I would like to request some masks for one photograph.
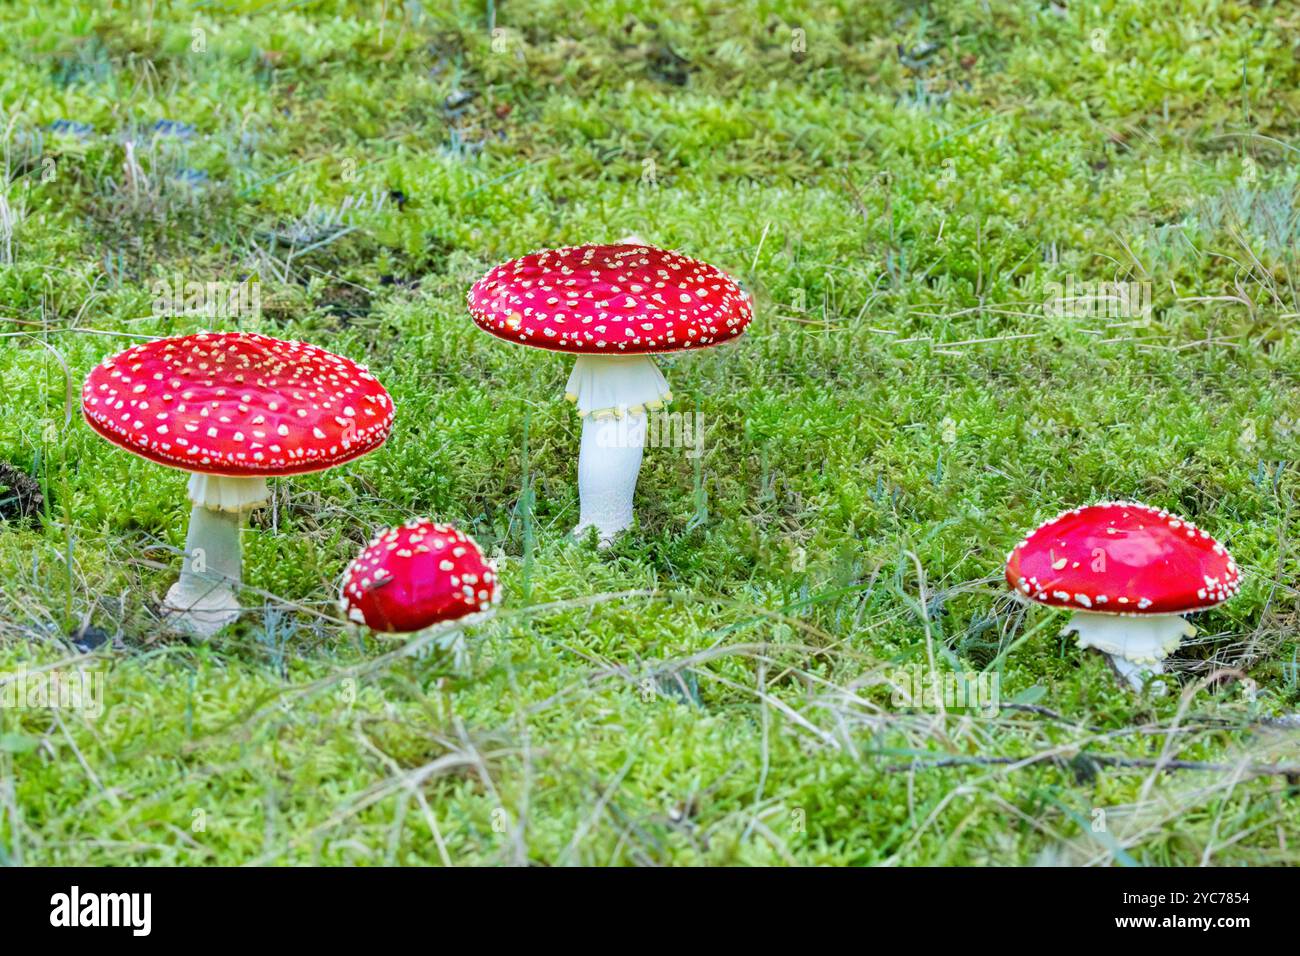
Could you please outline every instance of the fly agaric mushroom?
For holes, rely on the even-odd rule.
[[[1105,652],[1119,676],[1140,690],[1144,672],[1163,674],[1163,659],[1176,650],[1183,638],[1195,635],[1196,628],[1179,615],[1210,608],[1234,596],[1240,587],[1238,567],[1228,551],[1205,531],[1173,513],[1135,502],[1105,502],[1064,512],[1029,533],[1008,555],[1006,582],[1025,599],[1075,611],[1062,633],[1076,632],[1079,646]]]
[[[444,622],[485,614],[501,599],[496,570],[473,539],[450,524],[442,524],[423,519],[416,519],[378,534],[346,569],[339,604],[350,621],[384,633],[413,634]],[[464,647],[458,640],[454,645],[458,658]]]
[[[365,367],[313,345],[284,341],[249,332],[203,332],[139,344],[104,361],[88,374],[82,392],[82,407],[87,423],[110,442],[151,461],[189,472],[188,496],[193,503],[181,576],[168,592],[163,607],[177,625],[202,637],[210,637],[238,616],[240,608],[235,592],[241,581],[240,530],[245,514],[267,502],[267,477],[323,471],[379,448],[391,430],[395,409],[387,392]]]
[[[752,303],[735,279],[709,264],[629,238],[614,244],[594,244],[539,251],[494,267],[469,290],[468,308],[478,327],[506,341],[578,355],[565,393],[584,420],[578,471],[580,515],[574,534],[580,536],[594,526],[603,545],[632,523],[632,502],[643,453],[648,411],[659,409],[673,397],[652,356],[657,353],[704,349],[739,337],[753,318]]]

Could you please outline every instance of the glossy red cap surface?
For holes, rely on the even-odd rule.
[[[341,596],[349,619],[381,632],[414,633],[437,623],[488,610],[501,599],[495,569],[472,538],[451,525],[417,519],[377,535],[346,570]]]
[[[706,263],[648,245],[610,244],[569,247],[533,253],[494,267],[470,289],[468,299],[469,312],[480,328],[505,340],[556,351],[598,354],[638,354],[668,352],[707,347],[738,337],[753,318],[752,302],[733,277]]]
[[[82,411],[89,425],[110,442],[145,458],[186,471],[240,477],[287,475],[323,470],[364,455],[383,444],[393,425],[394,407],[389,394],[364,366],[307,343],[283,341],[252,332],[213,332],[161,339],[132,347],[104,361],[88,374],[82,389]]]
[[[1238,566],[1226,549],[1207,533],[1178,515],[1134,502],[1105,502],[1062,513],[1029,533],[1008,556],[1005,576],[1009,585],[1030,600],[1053,606],[1111,614],[1176,614],[1212,607],[1235,595],[1240,587]]]

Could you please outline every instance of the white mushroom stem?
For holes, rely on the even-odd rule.
[[[1163,660],[1178,648],[1183,638],[1195,635],[1197,628],[1177,614],[1120,615],[1079,611],[1074,614],[1062,633],[1075,632],[1079,647],[1099,649],[1109,657],[1118,674],[1135,689],[1141,689],[1147,676],[1164,673]]]
[[[189,480],[188,495],[193,503],[180,578],[169,590],[164,601],[164,611],[170,623],[199,637],[209,638],[238,617],[241,609],[236,594],[242,579],[240,533],[246,514],[266,503],[269,493],[266,478],[243,478],[195,474]]]
[[[660,408],[673,397],[653,358],[647,355],[581,355],[577,358],[566,392],[566,398],[576,403],[584,422],[578,468],[580,515],[574,534],[581,537],[594,527],[602,546],[607,546],[617,534],[631,525],[633,518],[633,497],[642,460],[649,413]]]
[[[588,417],[584,420],[578,468],[578,484],[580,500],[580,517],[573,535],[584,537],[590,528],[595,528],[601,547],[608,546],[616,535],[630,526],[633,520],[633,499],[643,455],[646,415],[642,413],[622,419]],[[639,432],[640,441],[630,443],[626,436]]]

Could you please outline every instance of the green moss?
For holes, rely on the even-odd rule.
[[[1244,4],[1110,2],[1078,9],[1004,0],[937,5],[548,3],[498,9],[495,37],[479,13],[386,8],[337,1],[302,8],[84,11],[68,2],[0,10],[0,58],[13,264],[0,264],[0,458],[43,483],[43,520],[0,525],[0,670],[86,667],[104,675],[103,715],[0,708],[0,860],[33,863],[820,863],[994,864],[1038,862],[1294,863],[1299,810],[1284,778],[1188,770],[1153,775],[1143,761],[1300,763],[1295,740],[1258,722],[1297,710],[1297,457],[1296,121],[1300,72],[1281,13]],[[261,276],[263,313],[237,325],[313,342],[369,363],[398,402],[397,428],[384,450],[333,472],[285,480],[245,535],[248,615],[210,646],[191,646],[161,625],[157,605],[176,572],[188,509],[182,476],[112,448],[80,423],[77,387],[94,363],[140,336],[191,331],[214,321],[151,316],[152,281],[177,275],[199,282]],[[755,292],[759,318],[736,347],[663,362],[682,410],[700,409],[709,430],[699,466],[679,449],[649,449],[638,489],[638,529],[604,554],[572,543],[579,422],[560,399],[568,363],[481,335],[465,316],[464,289],[490,265],[534,248],[632,233],[721,264]],[[1118,690],[1103,661],[1055,635],[1060,621],[1007,600],[1001,561],[1024,529],[1082,500],[1133,496],[1183,512],[1227,543],[1248,575],[1237,600],[1196,620],[1202,635],[1179,653],[1176,681],[1191,699],[1135,697]],[[340,571],[371,532],[417,513],[458,522],[504,560],[505,611],[471,633],[471,667],[345,630],[332,608]],[[946,669],[996,671],[1005,708],[998,715],[899,708],[890,680],[933,657]],[[1149,282],[1149,316],[1053,315],[1047,301],[1067,282]],[[1242,668],[1258,687],[1197,685],[1220,664]],[[89,623],[112,640],[84,659],[66,638]],[[192,137],[153,138],[159,119],[193,124]],[[84,138],[48,130],[60,118],[94,127]],[[127,182],[125,140],[132,139],[142,179]]]

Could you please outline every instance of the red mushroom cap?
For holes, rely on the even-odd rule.
[[[500,599],[495,569],[472,538],[451,525],[417,519],[378,534],[345,571],[342,598],[349,620],[362,621],[373,630],[394,633],[413,633],[436,623],[487,610]]]
[[[704,262],[647,245],[623,244],[594,244],[535,252],[494,267],[472,287],[468,295],[469,312],[480,328],[503,339],[555,351],[600,354],[635,354],[669,352],[715,345],[740,335],[753,318],[751,299],[731,276]]]
[[[241,477],[299,474],[326,469],[366,454],[383,444],[391,429],[395,410],[389,394],[364,366],[307,343],[283,341],[250,332],[205,332],[139,344],[107,359],[88,374],[82,390],[82,410],[89,425],[110,442],[154,462],[192,472]]]
[[[1062,513],[1029,533],[1008,556],[1005,576],[1009,585],[1029,599],[1052,606],[1114,614],[1178,614],[1215,606],[1236,594],[1240,587],[1238,567],[1228,551],[1206,532],[1175,514],[1135,502],[1105,502]]]

